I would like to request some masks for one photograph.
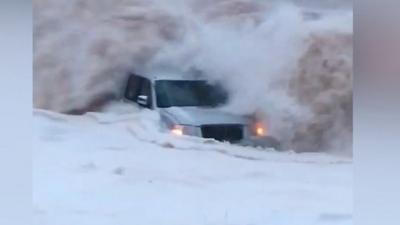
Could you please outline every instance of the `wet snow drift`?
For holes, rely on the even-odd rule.
[[[184,138],[177,138],[161,133],[154,129],[158,114],[142,112],[124,114],[108,113],[90,113],[83,116],[70,116],[35,109],[34,116],[33,189],[34,217],[35,224],[46,225],[95,224],[99,225],[122,224],[169,224],[173,225],[226,224],[274,224],[295,225],[352,224],[352,164],[350,159],[321,153],[279,153],[269,149],[257,149],[236,146],[188,137]]]

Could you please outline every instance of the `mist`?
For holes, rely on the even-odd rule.
[[[314,3],[310,1],[304,6],[286,1],[216,0],[163,1],[125,0],[34,0],[34,107],[61,112],[81,112],[99,110],[106,103],[121,96],[129,72],[148,74],[170,72],[186,75],[201,73],[210,80],[221,82],[231,95],[230,102],[223,110],[240,114],[257,112],[268,124],[270,132],[282,140],[285,148],[300,151],[327,151],[351,153],[352,135],[352,12],[349,8],[331,10],[318,6],[315,10],[310,8]]]

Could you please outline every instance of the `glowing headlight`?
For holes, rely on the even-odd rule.
[[[256,122],[253,126],[253,128],[252,129],[255,136],[266,136],[267,134],[267,130],[266,126],[262,123],[260,122]]]
[[[171,130],[170,130],[172,134],[179,136],[182,136],[184,134],[183,129],[184,131],[184,127],[180,125],[174,125]]]
[[[178,136],[186,135],[193,136],[198,136],[199,134],[199,127],[186,125],[175,124],[177,125],[173,125],[170,129],[170,132],[175,135]]]

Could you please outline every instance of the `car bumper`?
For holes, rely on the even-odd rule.
[[[252,137],[245,139],[244,139],[240,142],[238,144],[245,146],[259,147],[268,148],[273,148],[277,150],[280,150],[280,142],[275,138],[271,136],[266,136],[264,137]]]

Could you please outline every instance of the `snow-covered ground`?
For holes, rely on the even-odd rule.
[[[238,146],[192,138],[176,138],[166,134],[160,134],[154,127],[158,117],[149,112],[140,112],[128,114],[102,113],[90,113],[83,116],[68,116],[40,110],[34,110],[34,160],[33,185],[35,224],[40,225],[226,225],[293,225],[352,224],[352,159],[320,153],[311,153],[297,154],[288,152],[284,153]]]

